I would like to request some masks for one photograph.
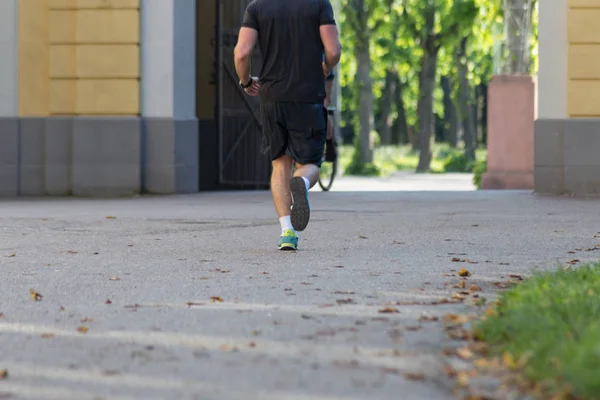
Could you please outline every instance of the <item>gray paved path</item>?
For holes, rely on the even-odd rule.
[[[113,200],[51,199],[0,201],[0,368],[9,370],[8,378],[0,381],[0,399],[142,399],[263,400],[454,399],[443,370],[442,348],[446,345],[442,320],[426,322],[422,318],[464,311],[464,304],[430,305],[436,300],[449,298],[455,278],[446,275],[463,266],[467,266],[486,297],[493,297],[493,283],[512,273],[526,274],[534,266],[550,268],[569,259],[594,260],[598,253],[582,251],[600,242],[600,202],[596,200],[537,197],[525,192],[312,192],[313,218],[296,254],[279,252],[275,248],[279,231],[267,191]],[[452,257],[467,258],[478,264],[452,263]],[[44,296],[36,303],[29,294],[31,288]],[[398,314],[380,314],[384,307],[396,307]]]

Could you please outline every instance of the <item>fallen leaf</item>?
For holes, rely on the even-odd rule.
[[[55,335],[54,333],[44,333],[40,335],[41,338],[46,339],[52,338],[56,336]]]
[[[457,283],[458,284],[454,286],[455,288],[464,289],[466,286],[466,282],[463,280],[461,280]]]
[[[465,260],[465,261],[470,264],[478,264],[478,262],[468,259]]]
[[[478,292],[482,291],[481,287],[480,287],[476,285],[472,284],[469,288],[470,291],[473,292]]]
[[[474,355],[472,351],[467,347],[462,347],[458,349],[457,348],[456,354],[461,358],[467,360],[471,359]]]
[[[357,237],[360,239],[368,239],[368,237],[360,235]]]
[[[336,266],[333,268],[344,268],[344,266]]]
[[[112,220],[116,219],[118,217],[114,216],[106,216],[105,219]]]
[[[405,244],[405,242],[402,242],[394,240],[392,243],[393,244],[399,245],[400,244]]]
[[[32,298],[36,301],[41,301],[43,298],[43,296],[39,293],[32,289],[30,289],[30,294]]]
[[[523,280],[523,276],[519,274],[508,274],[509,278],[511,278],[519,280]]]
[[[438,321],[439,319],[439,317],[435,316],[422,315],[419,319],[421,321]]]
[[[456,378],[459,385],[464,387],[468,386],[470,381],[470,377],[469,373],[465,371],[462,371],[457,374],[457,378]]]
[[[229,269],[225,269],[217,268],[215,269],[217,272],[224,273],[229,273],[230,271]]]
[[[222,303],[223,301],[224,300],[220,297],[218,296],[214,296],[210,298],[211,302],[215,302]]]
[[[457,324],[463,324],[469,321],[470,317],[466,315],[454,314],[448,314],[444,316],[444,320],[446,323]]]
[[[108,304],[112,304],[112,301],[111,300],[107,298],[105,302],[105,304],[110,305]]]
[[[453,293],[451,297],[452,298],[458,300],[464,300],[465,298],[465,296],[459,293]]]
[[[248,347],[253,348],[257,347],[256,346],[256,343],[254,342],[249,342],[248,345]]]
[[[118,281],[121,279],[117,276],[110,278],[111,281]]]
[[[568,260],[567,264],[574,265],[580,262],[580,260],[578,259],[573,259],[569,261]]]
[[[77,328],[77,332],[82,333],[87,333],[89,329],[88,328],[84,326],[81,326]]]
[[[16,253],[13,253],[7,256],[8,258],[12,258],[16,257]]]
[[[468,269],[463,268],[461,270],[457,272],[457,275],[461,277],[469,277],[473,275],[467,270]]]
[[[9,374],[7,369],[1,369],[0,372],[0,379],[5,379],[7,378]]]
[[[465,260],[455,257],[450,260],[453,262],[465,262]]]
[[[59,310],[61,311],[64,311],[66,309],[62,306],[61,305]]]
[[[71,254],[78,254],[78,252],[73,250],[69,250],[67,251],[66,252],[66,253]]]
[[[356,302],[353,299],[349,298],[345,299],[340,299],[336,300],[336,301],[338,305],[349,304],[353,304]]]
[[[384,308],[379,310],[379,313],[389,314],[392,313],[399,313],[401,312],[397,309],[392,307],[386,307]]]
[[[405,372],[401,374],[407,379],[417,381],[421,381],[425,379],[425,375],[421,373],[415,372]]]
[[[201,280],[209,280],[210,278],[211,277],[203,276],[196,279]]]
[[[566,253],[571,254],[576,254],[576,252],[574,251],[569,251]]]

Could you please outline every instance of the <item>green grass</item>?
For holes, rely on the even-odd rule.
[[[401,146],[380,146],[375,149],[374,154],[374,166],[379,169],[381,176],[388,176],[398,171],[415,171],[419,160],[419,153],[412,150],[411,145],[405,145]],[[448,145],[442,144],[436,144],[433,149],[431,167],[431,172],[436,173],[445,173],[445,162],[448,155],[452,154],[452,150]],[[354,149],[353,146],[346,145],[339,148],[339,169],[342,174],[351,162]],[[476,156],[478,160],[483,159],[487,156],[487,149],[478,149]]]
[[[567,271],[561,270],[557,272],[537,275],[502,294],[494,313],[488,316],[475,327],[475,334],[483,340],[489,343],[493,353],[502,354],[508,352],[517,360],[524,357],[528,360],[524,368],[525,375],[530,381],[538,383],[546,392],[543,398],[549,398],[553,395],[566,393],[575,399],[600,399],[600,263]]]

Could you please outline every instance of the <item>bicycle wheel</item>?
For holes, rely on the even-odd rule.
[[[338,165],[337,159],[332,162],[323,162],[321,167],[318,181],[319,185],[323,191],[329,191],[331,188],[334,180],[337,173]]]

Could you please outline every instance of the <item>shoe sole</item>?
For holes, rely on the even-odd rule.
[[[291,245],[285,245],[285,244],[281,246],[278,248],[282,251],[295,251],[298,249],[295,246]]]
[[[310,218],[310,209],[308,199],[308,194],[304,179],[300,177],[293,177],[290,183],[290,187],[293,199],[293,205],[291,211],[291,223],[296,231],[303,231],[308,225]]]

